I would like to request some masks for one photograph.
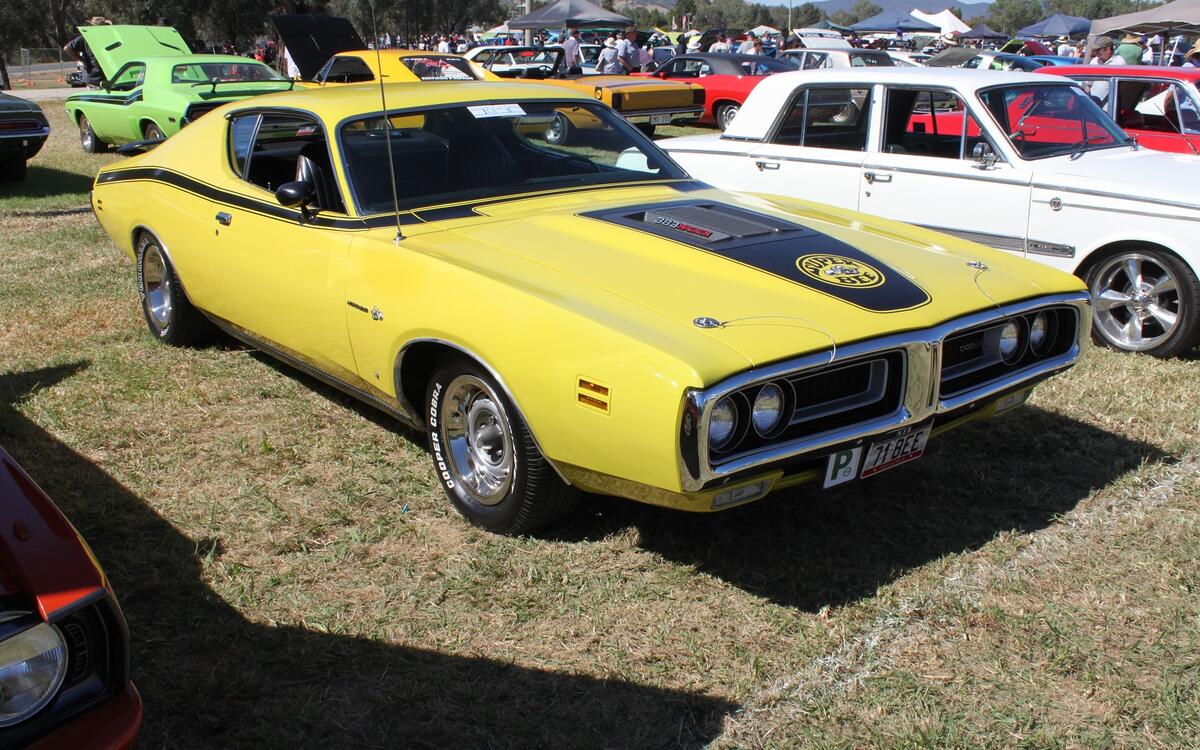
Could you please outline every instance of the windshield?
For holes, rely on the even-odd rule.
[[[993,88],[980,92],[981,99],[1023,159],[1036,159],[1080,153],[1087,150],[1129,145],[1132,141],[1089,96],[1075,86],[1026,84]]]
[[[265,65],[252,60],[235,62],[204,62],[175,65],[172,69],[172,84],[207,84],[216,81],[223,83],[244,82],[279,81],[285,80],[277,72]]]
[[[687,175],[626,121],[605,106],[588,102],[495,102],[390,115],[392,161],[400,209],[404,209],[577,186],[597,186],[652,179],[686,179]],[[387,160],[387,147],[381,116],[351,121],[341,128],[341,144],[351,188],[362,215],[392,211],[392,193],[388,170],[380,165]]]

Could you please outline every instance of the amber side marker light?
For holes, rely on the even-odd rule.
[[[610,404],[610,388],[605,385],[584,377],[579,377],[577,383],[577,400],[582,405],[596,410],[605,414],[609,414]]]

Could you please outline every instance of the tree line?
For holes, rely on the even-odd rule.
[[[242,47],[261,35],[273,36],[267,17],[272,13],[321,12],[348,17],[364,37],[372,36],[371,0],[107,0],[16,0],[0,4],[0,49],[61,46],[75,34],[75,27],[93,16],[103,16],[117,23],[154,24],[162,21],[177,28],[186,38],[219,43],[228,41]],[[513,15],[512,4],[498,0],[376,0],[375,22],[381,35],[386,32],[394,35],[461,31],[475,23],[486,28],[499,23]],[[633,18],[639,28],[665,27],[687,15],[689,28],[749,28],[759,25],[786,28],[788,7],[733,0],[676,0],[668,10],[616,3],[616,9]],[[984,21],[997,30],[1010,34],[1055,12],[1098,19],[1160,4],[1136,0],[994,0],[987,15],[964,19],[971,27]],[[791,7],[792,28],[812,26],[826,20],[845,27],[883,11],[881,7],[870,0],[860,0],[850,9],[828,14],[817,4],[809,1]],[[614,0],[602,0],[605,7],[614,7]],[[672,0],[657,0],[665,6]],[[534,7],[546,4],[541,0]]]

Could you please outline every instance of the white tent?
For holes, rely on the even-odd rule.
[[[926,13],[914,8],[909,15],[913,17],[939,27],[943,35],[955,33],[961,34],[971,30],[969,26],[947,9],[935,14]]]
[[[760,25],[750,30],[757,36],[760,37],[768,35],[780,35],[780,30],[764,25]]]
[[[506,22],[483,33],[483,36],[492,36],[500,34],[507,34],[511,32]]]

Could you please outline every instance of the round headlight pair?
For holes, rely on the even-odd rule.
[[[750,421],[756,433],[766,438],[779,427],[783,420],[786,400],[783,388],[775,383],[768,383],[759,389],[750,408]],[[712,410],[709,422],[709,447],[719,451],[728,448],[738,433],[739,421],[739,413],[738,404],[733,396],[727,396],[719,401]]]
[[[67,649],[62,637],[56,628],[46,623],[42,623],[0,642],[0,728],[14,725],[31,717],[47,705],[55,696],[65,677],[67,669]]]
[[[1024,347],[1026,343],[1023,319],[1015,318],[1006,323],[1001,331],[998,345],[1000,358],[1006,364],[1011,365],[1017,362],[1024,353]]]
[[[1054,339],[1053,330],[1055,323],[1045,310],[1034,315],[1029,324],[1029,345],[1035,355],[1042,356],[1047,353]]]

